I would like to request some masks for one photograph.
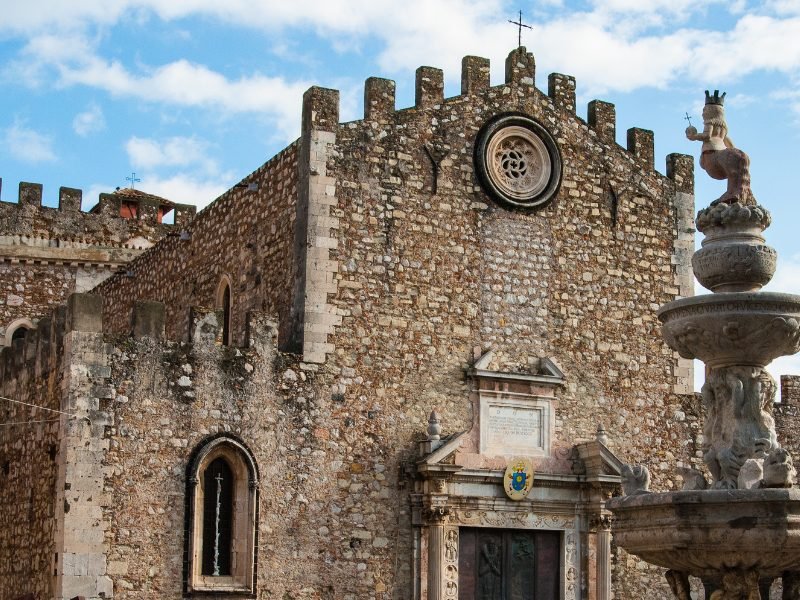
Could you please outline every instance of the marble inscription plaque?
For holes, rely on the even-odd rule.
[[[543,456],[549,454],[550,434],[550,404],[547,400],[539,398],[525,398],[481,397],[481,452],[488,455],[503,456],[515,455],[530,456]]]
[[[541,447],[542,431],[542,410],[490,404],[489,413],[488,433],[490,445],[506,443],[513,445],[529,445],[533,447]]]

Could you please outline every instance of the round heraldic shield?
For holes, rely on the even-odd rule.
[[[514,458],[509,463],[505,471],[504,480],[504,487],[506,495],[512,500],[517,501],[525,499],[531,490],[534,478],[534,472],[532,464],[530,460],[526,458]]]
[[[474,160],[479,179],[485,191],[499,202],[513,208],[531,209],[543,206],[555,196],[561,183],[562,167],[561,155],[554,139],[543,126],[526,115],[513,113],[502,115],[486,123],[476,138]]]

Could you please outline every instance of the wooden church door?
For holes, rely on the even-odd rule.
[[[524,530],[470,529],[461,528],[459,532],[459,600],[560,600],[560,558],[561,532]]]

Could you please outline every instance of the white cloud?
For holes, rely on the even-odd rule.
[[[800,92],[796,89],[784,89],[774,91],[768,96],[775,100],[777,100],[788,107],[795,117],[794,122],[796,123],[800,123]]]
[[[185,167],[191,165],[198,165],[207,172],[216,173],[218,169],[217,163],[208,156],[209,143],[194,137],[182,137],[178,136],[159,141],[151,138],[132,137],[126,142],[125,147],[131,163],[137,169],[156,169],[162,167]]]
[[[717,81],[733,81],[756,70],[772,70],[790,73],[800,68],[800,17],[783,19],[754,15],[745,15],[736,24],[733,30],[726,32],[707,32],[693,50],[690,72],[695,78],[701,79],[705,78]]]
[[[778,14],[796,15],[800,14],[800,0],[768,0],[765,4],[766,8]]]
[[[12,125],[4,130],[3,146],[7,152],[18,160],[34,163],[55,161],[57,157],[53,149],[53,140],[51,136],[26,127],[22,122],[17,121]]]
[[[199,178],[193,174],[179,173],[165,178],[146,174],[142,176],[142,183],[137,186],[149,194],[154,194],[178,203],[197,205],[199,210],[205,207],[234,184],[236,179],[229,173],[216,178]]]
[[[258,73],[236,79],[231,79],[205,66],[182,59],[156,67],[143,67],[135,74],[118,60],[107,60],[99,56],[85,37],[78,35],[63,37],[48,34],[30,39],[22,55],[29,61],[31,77],[37,81],[41,80],[43,71],[50,68],[57,73],[56,84],[60,86],[83,85],[103,90],[115,96],[133,98],[148,102],[187,107],[211,108],[220,110],[227,114],[247,112],[264,114],[273,118],[280,133],[287,142],[298,135],[302,94],[311,84],[301,81],[291,82],[281,77],[270,77]]]
[[[692,27],[690,18],[714,9],[735,13],[736,6],[716,0],[593,0],[585,10],[557,9],[544,23],[533,23],[534,31],[527,34],[538,56],[558,63],[552,67],[577,77],[583,93],[628,91],[645,86],[663,87],[688,76],[697,81],[730,82],[756,70],[774,70],[790,73],[800,71],[800,18],[791,17],[796,0],[776,0],[756,10],[761,14],[744,14],[729,31],[715,31]],[[82,0],[64,5],[56,0],[46,0],[46,10],[18,2],[6,17],[5,27],[17,31],[44,31],[47,27],[105,25],[130,16],[174,21],[191,16],[202,16],[275,34],[286,28],[309,28],[328,40],[335,51],[358,54],[364,39],[376,38],[383,44],[376,58],[383,75],[410,71],[434,57],[450,83],[459,81],[461,56],[477,53],[491,57],[499,74],[514,30],[507,22],[508,5],[500,0],[478,2],[471,0],[408,0],[402,4],[391,0],[311,0],[301,3],[266,0],[121,0],[108,9],[104,0]],[[69,34],[45,32],[31,38],[25,50],[31,69],[16,69],[30,80],[42,81],[41,69],[45,66],[55,67],[60,85],[88,85],[116,95],[182,106],[217,108],[228,113],[257,112],[272,116],[287,141],[297,133],[299,97],[311,82],[290,81],[257,73],[231,79],[201,64],[180,60],[158,66],[133,69],[119,61],[100,57],[84,30],[74,27]],[[642,33],[652,27],[663,27],[658,33]]]
[[[558,57],[560,70],[576,77],[578,84],[590,94],[605,92],[609,90],[629,91],[639,87],[664,87],[675,79],[684,65],[691,60],[694,34],[683,30],[661,36],[644,36],[637,39],[628,39],[597,22],[590,13],[551,22],[540,29],[539,36],[543,56]],[[564,39],[570,39],[570,43],[565,44]]]
[[[80,137],[85,137],[92,133],[102,131],[106,125],[104,115],[101,108],[95,104],[91,104],[86,111],[77,114],[73,120],[73,129]]]

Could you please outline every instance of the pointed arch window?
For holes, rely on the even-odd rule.
[[[227,346],[231,344],[231,319],[232,299],[230,278],[225,274],[220,281],[217,289],[216,298],[216,309],[222,311],[222,343]]]
[[[187,559],[185,584],[186,592],[208,592],[255,593],[255,560],[258,478],[256,464],[249,450],[241,441],[231,436],[223,435],[212,439],[196,450],[188,468],[187,479]]]

